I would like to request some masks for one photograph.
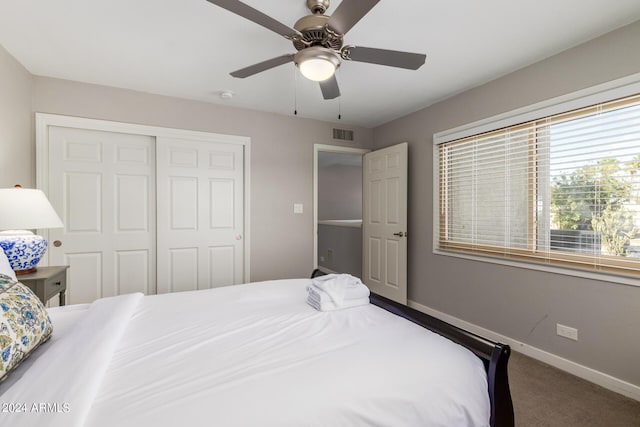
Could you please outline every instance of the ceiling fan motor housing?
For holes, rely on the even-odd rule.
[[[327,24],[329,20],[330,16],[319,14],[305,16],[301,18],[295,23],[294,28],[302,34],[302,38],[293,39],[293,46],[299,51],[312,46],[321,46],[329,49],[340,50],[343,44],[343,37],[329,28]]]

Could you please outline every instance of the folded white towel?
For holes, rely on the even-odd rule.
[[[307,298],[307,302],[310,306],[319,311],[332,311],[350,308],[370,304],[369,297],[364,297],[366,298],[362,298],[345,301],[342,305],[338,305],[330,301],[321,303],[315,300]]]
[[[347,301],[369,297],[370,291],[368,287],[361,283],[359,285],[354,287],[350,287],[345,291],[344,296],[342,303],[349,302]],[[310,284],[307,289],[309,298],[318,301],[318,303],[332,302],[335,303],[331,296],[313,284]]]
[[[356,291],[359,287],[364,286],[358,277],[357,278],[348,274],[331,274],[317,277],[312,280],[312,286],[314,286],[328,295],[335,304],[341,305],[345,299],[347,292],[351,292]]]

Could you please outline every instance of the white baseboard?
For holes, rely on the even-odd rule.
[[[320,265],[319,264],[317,268],[328,274],[340,274],[328,268]]]
[[[408,306],[444,321],[453,325],[489,339],[509,345],[513,350],[521,353],[576,376],[633,399],[640,401],[640,387],[607,374],[574,362],[556,355],[481,327],[463,320],[436,310],[416,302],[409,300]]]

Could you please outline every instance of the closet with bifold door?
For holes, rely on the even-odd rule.
[[[50,243],[45,261],[50,265],[69,265],[67,296],[69,304],[86,303],[99,298],[134,292],[150,294],[204,289],[243,283],[248,280],[245,206],[248,195],[245,176],[248,163],[249,138],[43,114],[36,114],[37,180],[65,224],[64,229],[43,230]]]

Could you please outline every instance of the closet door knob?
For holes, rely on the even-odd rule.
[[[53,243],[53,244],[55,247],[59,247],[62,246],[62,242],[59,240],[55,240]]]

